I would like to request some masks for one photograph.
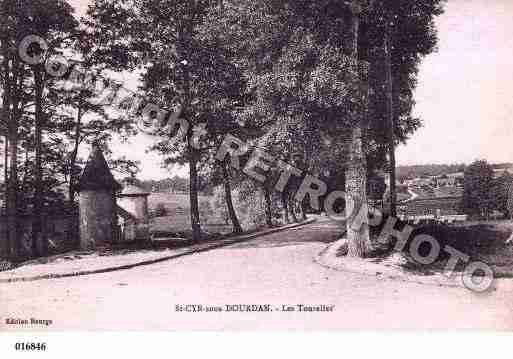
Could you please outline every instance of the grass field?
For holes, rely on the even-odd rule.
[[[169,211],[175,212],[176,210],[180,208],[188,210],[190,207],[189,194],[183,194],[161,193],[152,193],[148,198],[148,203],[150,211],[156,207],[159,203],[163,203]],[[199,202],[201,203],[202,200],[209,200],[211,197],[199,195]]]
[[[177,233],[186,236],[190,235],[191,227],[189,194],[154,193],[152,193],[148,199],[150,212],[156,208],[159,203],[163,204],[167,211],[167,215],[162,217],[152,218],[150,225],[150,231],[155,232],[168,232]],[[224,224],[220,217],[215,216],[208,219],[208,224],[202,224],[202,229],[207,232],[214,233],[230,233],[232,229],[230,225]],[[199,196],[200,207],[203,201],[208,201],[212,197],[204,196]]]
[[[414,187],[410,189],[417,194],[419,199],[429,198],[450,197],[462,196],[462,189],[457,187],[442,187],[436,188],[429,186],[423,186],[421,187]]]

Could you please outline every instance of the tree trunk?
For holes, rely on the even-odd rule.
[[[44,205],[43,193],[42,158],[42,141],[43,113],[43,79],[40,69],[34,69],[35,89],[35,172],[35,185],[34,206],[32,232],[32,256],[37,257],[40,255],[45,255],[47,246],[43,244],[43,239],[44,235],[42,230]],[[41,253],[39,253],[39,246],[41,246]]]
[[[355,126],[351,132],[351,141],[350,158],[346,172],[346,192],[353,200],[355,204],[354,211],[349,217],[347,221],[348,256],[364,258],[369,249],[369,230],[368,226],[365,222],[360,226],[356,226],[357,217],[362,215],[361,210],[365,210],[367,204],[366,189],[366,170],[364,154],[361,150],[362,144],[361,133],[362,131],[360,126]],[[362,214],[367,216],[367,213]]]
[[[75,130],[74,146],[69,161],[69,180],[68,193],[69,213],[67,227],[67,238],[69,242],[74,244],[74,247],[79,248],[80,246],[80,238],[78,234],[74,225],[75,211],[75,195],[76,191],[75,189],[77,181],[75,174],[75,169],[79,146],[80,144],[81,124],[82,114],[83,116],[82,109],[80,102],[78,106],[77,120]],[[77,236],[74,239],[73,236]]]
[[[8,51],[8,45],[6,41],[2,41],[2,52],[3,56],[2,69],[3,80],[2,117],[4,124],[5,136],[6,140],[5,145],[5,153],[4,157],[5,163],[4,174],[5,180],[4,184],[5,196],[5,213],[6,217],[4,242],[2,248],[4,256],[9,259],[13,257],[13,247],[17,240],[17,236],[16,231],[12,228],[16,229],[16,218],[11,221],[11,217],[16,214],[12,209],[12,204],[15,204],[15,198],[16,192],[11,189],[12,185],[9,176],[10,167],[8,162],[13,157],[10,157],[13,131],[13,127],[14,116],[10,110],[12,102],[11,89],[11,78]]]
[[[9,139],[8,130],[6,127],[5,131],[6,131],[4,147],[4,189],[4,199],[3,212],[4,218],[8,218],[9,208],[8,203],[9,205],[8,197],[9,193],[8,189],[9,179]],[[7,223],[4,223],[2,237],[3,238],[1,242],[0,251],[1,251],[0,256],[5,257],[10,257],[10,252],[9,229]],[[9,119],[9,112],[5,110],[3,112],[3,120],[7,128]],[[6,102],[4,98],[4,110],[7,108]]]
[[[78,151],[80,143],[81,124],[82,114],[82,109],[80,104],[79,104],[77,116],[77,120],[75,130],[74,147],[70,157],[69,164],[69,180],[68,197],[70,206],[73,207],[75,199],[75,188],[76,180],[74,171],[78,154]]]
[[[265,206],[266,218],[266,222],[268,227],[273,227],[272,214],[272,207],[271,196],[270,191],[266,188],[264,188]]]
[[[10,159],[8,188],[7,192],[8,224],[8,235],[9,257],[13,258],[17,258],[18,254],[18,208],[17,197],[18,187],[17,160],[18,156],[17,152],[18,146],[18,128],[16,115],[14,115],[10,122],[10,128],[9,155]],[[12,111],[16,112],[16,108]]]
[[[300,205],[301,210],[302,220],[305,221],[307,220],[306,211],[307,206],[305,202],[303,200]]]
[[[348,256],[364,258],[369,249],[369,229],[367,224],[356,226],[356,219],[360,213],[361,209],[365,210],[367,205],[366,186],[366,178],[367,174],[365,154],[363,150],[363,131],[362,127],[363,121],[362,111],[358,109],[354,115],[354,123],[352,127],[348,145],[349,158],[346,171],[346,194],[352,198],[355,204],[355,208],[352,214],[348,218],[346,226],[347,230],[348,252]],[[352,60],[352,70],[356,77],[359,71],[358,60],[358,43],[359,17],[361,10],[360,2],[357,0],[353,0],[351,4],[351,22],[352,40],[350,45]]]
[[[299,222],[299,221],[296,214],[296,203],[292,200],[290,200],[289,203],[290,213],[294,222],[296,223]]]
[[[28,145],[24,147],[25,153],[24,151],[25,158],[23,168],[23,179],[21,185],[22,190],[26,190],[24,189],[27,188],[27,184],[29,179],[29,175],[30,175],[29,171],[30,157],[29,159],[30,151],[29,147]]]
[[[189,133],[186,137],[187,141],[187,148],[189,160],[189,187],[191,227],[192,227],[192,237],[193,241],[201,241],[201,231],[198,196],[198,179],[197,166],[199,159],[198,151],[193,147],[192,140],[192,133],[193,121],[190,114],[191,112],[191,98],[192,100],[191,88],[190,71],[188,66],[185,63],[182,68],[183,74],[183,91],[184,101],[182,115],[191,125],[189,129]],[[189,37],[192,31],[193,26],[192,21],[189,21],[185,27],[189,30],[178,34],[179,52],[179,56],[183,58],[188,58],[190,54],[189,41]]]
[[[242,233],[243,231],[239,221],[236,214],[233,204],[232,196],[231,192],[230,177],[225,163],[222,167],[224,179],[224,183],[225,197],[227,208],[231,222],[232,222],[233,228],[234,233]]]
[[[7,200],[6,202],[7,196],[7,186],[8,182],[9,164],[9,154],[8,156],[9,148],[9,138],[7,134],[6,135],[4,141],[5,141],[4,146],[4,200],[5,198],[4,205],[4,214],[6,213],[7,205]]]
[[[8,200],[8,239],[10,251],[10,257],[15,260],[19,259],[20,251],[20,247],[18,231],[18,192],[19,188],[18,179],[18,149],[19,123],[22,113],[22,108],[20,107],[22,100],[22,87],[24,78],[20,71],[20,65],[16,59],[13,62],[13,74],[11,82],[4,90],[10,92],[6,95],[10,97],[10,102],[12,109],[9,119],[9,153],[10,161],[8,191],[7,202]]]
[[[198,183],[197,164],[198,160],[196,150],[189,144],[188,148],[190,160],[189,158],[190,192],[190,205],[191,209],[190,211],[192,231],[192,237],[193,241],[201,241],[201,229],[199,212],[198,191]]]
[[[390,192],[390,216],[395,217],[397,216],[397,205],[396,182],[395,136],[395,129],[393,95],[393,83],[392,74],[391,53],[392,45],[391,47],[390,28],[389,21],[387,21],[385,33],[384,45],[386,76],[386,87],[387,109],[388,131],[389,166]]]
[[[287,200],[287,195],[284,190],[281,195],[281,199],[283,210],[284,219],[285,223],[290,224],[289,211]]]

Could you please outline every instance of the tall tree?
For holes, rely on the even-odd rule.
[[[27,65],[18,57],[17,50],[19,44],[24,37],[30,34],[30,30],[25,25],[29,19],[30,3],[19,1],[1,1],[0,24],[1,28],[0,35],[0,60],[2,65],[1,74],[2,101],[3,113],[2,120],[8,137],[9,173],[6,193],[7,225],[7,235],[5,247],[6,256],[16,259],[20,251],[18,237],[18,165],[19,127],[24,112],[29,101],[27,92],[28,92],[30,73]]]
[[[383,48],[384,46],[386,75],[386,87],[387,109],[388,131],[389,168],[390,206],[390,216],[396,217],[397,213],[396,207],[397,205],[396,180],[396,170],[395,147],[395,124],[394,117],[393,94],[393,86],[391,54],[391,43],[390,24],[391,18],[387,17],[386,22]]]
[[[350,131],[348,147],[349,156],[348,163],[345,175],[346,187],[346,195],[355,203],[354,210],[348,217],[346,228],[347,232],[348,248],[348,256],[357,257],[364,257],[369,250],[369,246],[370,242],[368,225],[365,223],[360,226],[355,226],[357,218],[361,210],[366,210],[367,202],[367,165],[363,142],[364,140],[364,117],[362,108],[358,108],[352,112],[353,123]],[[358,0],[354,0],[349,3],[350,19],[350,28],[351,40],[348,47],[352,62],[351,70],[354,76],[358,76],[360,70],[358,64],[359,60],[358,51],[358,42],[360,19],[362,11],[362,1]],[[359,102],[364,100],[360,97]]]
[[[44,62],[32,65],[34,92],[34,101],[35,111],[34,115],[35,149],[34,209],[34,218],[32,228],[32,249],[33,255],[38,256],[40,246],[44,254],[47,250],[46,241],[43,237],[42,226],[44,219],[44,198],[42,152],[43,133],[48,121],[48,116],[44,111],[45,91],[55,83],[54,79],[46,68]],[[42,60],[48,60],[49,54],[55,55],[76,30],[78,24],[73,15],[74,9],[65,1],[36,0],[24,3],[24,30],[26,34],[36,35],[42,38],[50,45],[47,54],[43,54]]]
[[[225,199],[226,204],[229,217],[232,223],[234,233],[240,233],[244,231],[241,226],[233,204],[232,193],[232,188],[231,184],[230,175],[226,164],[222,165],[223,175],[223,183]]]
[[[491,191],[493,186],[493,167],[484,160],[477,160],[466,168],[464,174],[464,189],[462,203],[465,213],[478,216],[481,218],[488,218],[493,207],[493,203],[491,195]]]
[[[509,183],[507,193],[507,208],[509,215],[510,219],[512,219],[513,221],[513,181]]]
[[[437,36],[434,18],[442,13],[445,0],[428,0],[421,2],[409,0],[373,0],[367,10],[367,16],[362,18],[361,41],[361,51],[364,58],[371,63],[370,85],[372,89],[370,101],[369,154],[373,164],[378,155],[378,164],[383,162],[383,154],[389,153],[387,169],[390,174],[390,199],[391,211],[393,214],[396,200],[395,187],[395,147],[402,142],[421,125],[420,119],[412,117],[412,110],[415,103],[413,96],[417,81],[418,68],[422,58],[435,50],[437,40]]]
[[[157,127],[154,132],[160,139],[153,148],[164,155],[166,164],[187,164],[189,168],[189,190],[193,239],[199,240],[201,236],[198,197],[199,184],[198,168],[205,155],[205,149],[197,141],[195,130],[199,124],[208,130],[221,120],[220,116],[225,105],[237,100],[239,94],[236,86],[232,86],[233,74],[237,70],[221,51],[222,47],[204,31],[204,24],[210,21],[208,15],[213,7],[222,6],[218,1],[202,0],[198,1],[154,0],[132,1],[97,0],[89,10],[86,24],[90,30],[92,58],[104,64],[112,69],[123,70],[141,67],[145,70],[141,77],[143,85],[140,89],[140,95],[149,103],[157,105],[160,109],[173,112],[180,108],[180,117],[188,122],[188,128],[185,134],[185,142],[173,141],[174,133],[170,134],[167,128]]]
[[[81,145],[85,144],[90,145],[95,141],[108,144],[115,133],[122,139],[127,139],[137,133],[134,125],[128,117],[116,113],[118,99],[116,95],[120,90],[121,85],[98,69],[84,61],[77,62],[70,59],[68,63],[73,64],[64,81],[48,94],[48,115],[52,117],[52,121],[50,129],[59,134],[66,145],[66,150],[68,154],[65,159],[64,173],[68,187],[68,199],[71,206],[75,203],[76,186],[81,169],[78,165],[80,161],[78,154]],[[110,164],[118,168],[134,165],[130,161],[119,159],[110,159]],[[73,52],[73,56],[80,55],[80,47],[76,45],[78,49]],[[73,73],[82,75],[75,77]],[[103,87],[103,83],[109,85]],[[96,85],[101,82],[102,86]]]
[[[494,180],[492,186],[490,195],[493,203],[493,209],[498,211],[502,213],[507,217],[511,217],[508,207],[509,188],[513,182],[513,176],[506,171],[502,175]]]

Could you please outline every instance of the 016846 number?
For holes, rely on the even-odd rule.
[[[16,343],[15,346],[15,350],[18,351],[46,351],[47,345],[46,347],[46,343]]]

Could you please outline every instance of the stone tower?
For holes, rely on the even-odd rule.
[[[120,190],[121,186],[114,178],[111,172],[100,148],[97,144],[93,144],[91,153],[85,168],[80,178],[77,188],[79,195],[80,248],[83,250],[88,250],[114,242],[117,237],[118,228],[117,223],[116,196],[116,192]]]
[[[118,200],[118,205],[125,210],[132,214],[137,219],[136,228],[136,239],[147,239],[149,236],[149,222],[148,199],[149,193],[134,185],[127,184],[119,195]]]

